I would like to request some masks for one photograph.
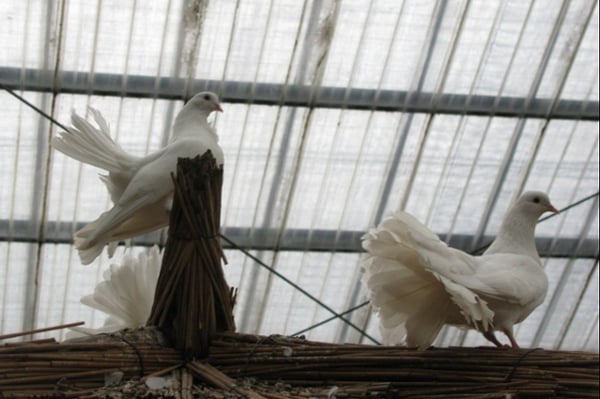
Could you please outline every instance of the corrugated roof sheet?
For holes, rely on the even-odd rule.
[[[82,1],[7,1],[0,13],[0,36],[5,49],[0,55],[0,82],[65,125],[73,108],[84,114],[88,104],[102,111],[119,143],[128,151],[142,155],[165,145],[174,116],[191,94],[207,88],[221,95],[225,112],[214,119],[226,157],[222,231],[338,313],[360,306],[345,317],[377,339],[376,317],[370,314],[360,284],[360,234],[395,209],[406,209],[453,245],[472,252],[492,239],[509,204],[523,189],[544,189],[559,208],[577,204],[564,213],[539,224],[536,235],[550,281],[549,298],[515,332],[522,345],[598,351],[598,1],[351,1],[167,1],[159,2],[90,0]],[[78,298],[91,292],[110,262],[104,255],[89,268],[82,267],[69,239],[73,231],[109,207],[109,199],[96,176],[98,171],[49,150],[49,139],[61,129],[3,90],[0,113],[0,333],[79,320],[98,326],[105,316],[81,305]],[[228,249],[227,280],[240,290],[236,316],[240,332],[294,334],[330,317],[331,313],[235,249]],[[310,339],[372,342],[337,319],[305,332]],[[449,328],[439,336],[437,345],[483,345],[481,335]],[[141,246],[160,239],[159,233],[136,240]]]

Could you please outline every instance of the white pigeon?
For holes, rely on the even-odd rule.
[[[102,251],[105,245],[109,244],[109,255],[112,256],[116,243],[167,226],[174,188],[172,182],[171,173],[176,173],[177,158],[193,158],[210,150],[220,166],[224,161],[223,153],[218,143],[218,136],[206,119],[212,111],[222,111],[216,94],[209,92],[202,92],[190,99],[176,117],[172,129],[170,141],[167,146],[151,154],[141,157],[128,154],[111,138],[108,125],[100,113],[90,108],[99,130],[75,113],[72,114],[72,128],[52,139],[52,147],[73,158],[108,171],[108,175],[101,175],[101,180],[105,183],[114,204],[112,208],[74,234],[74,242],[83,264],[90,264]]]
[[[547,195],[541,192],[531,191],[523,194],[510,208],[493,243],[481,256],[474,256],[449,247],[432,232],[408,213],[398,211],[363,236],[363,246],[366,251],[363,282],[367,288],[372,306],[379,314],[380,328],[385,344],[401,344],[422,349],[429,348],[445,324],[479,330],[486,338],[497,346],[503,346],[494,335],[494,331],[501,331],[509,338],[512,347],[519,347],[513,335],[513,325],[522,321],[544,300],[549,285],[535,246],[534,233],[538,218],[545,212],[558,212],[550,202]]]

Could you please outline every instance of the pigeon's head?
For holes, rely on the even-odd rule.
[[[202,110],[209,113],[209,114],[214,111],[223,112],[223,111],[219,103],[218,97],[215,93],[206,91],[208,92],[201,92],[197,94],[189,100],[186,106],[192,106]]]
[[[544,193],[539,191],[528,191],[521,195],[517,202],[517,204],[525,210],[534,214],[539,217],[541,215],[546,212],[558,213],[559,212],[551,203],[548,196]]]

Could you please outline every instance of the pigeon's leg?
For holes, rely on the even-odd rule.
[[[513,348],[520,348],[514,337],[512,330],[512,328],[507,328],[502,330],[506,336],[507,336],[510,341]]]
[[[498,347],[504,347],[504,346],[496,337],[493,331],[491,330],[487,330],[489,331],[482,332],[483,336],[488,340],[494,344]]]

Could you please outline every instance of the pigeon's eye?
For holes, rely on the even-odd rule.
[[[207,94],[203,96],[203,99],[207,101],[211,100],[210,99],[210,96]]]
[[[538,197],[534,197],[533,200],[533,202],[537,204],[538,203],[540,203],[540,198]]]

